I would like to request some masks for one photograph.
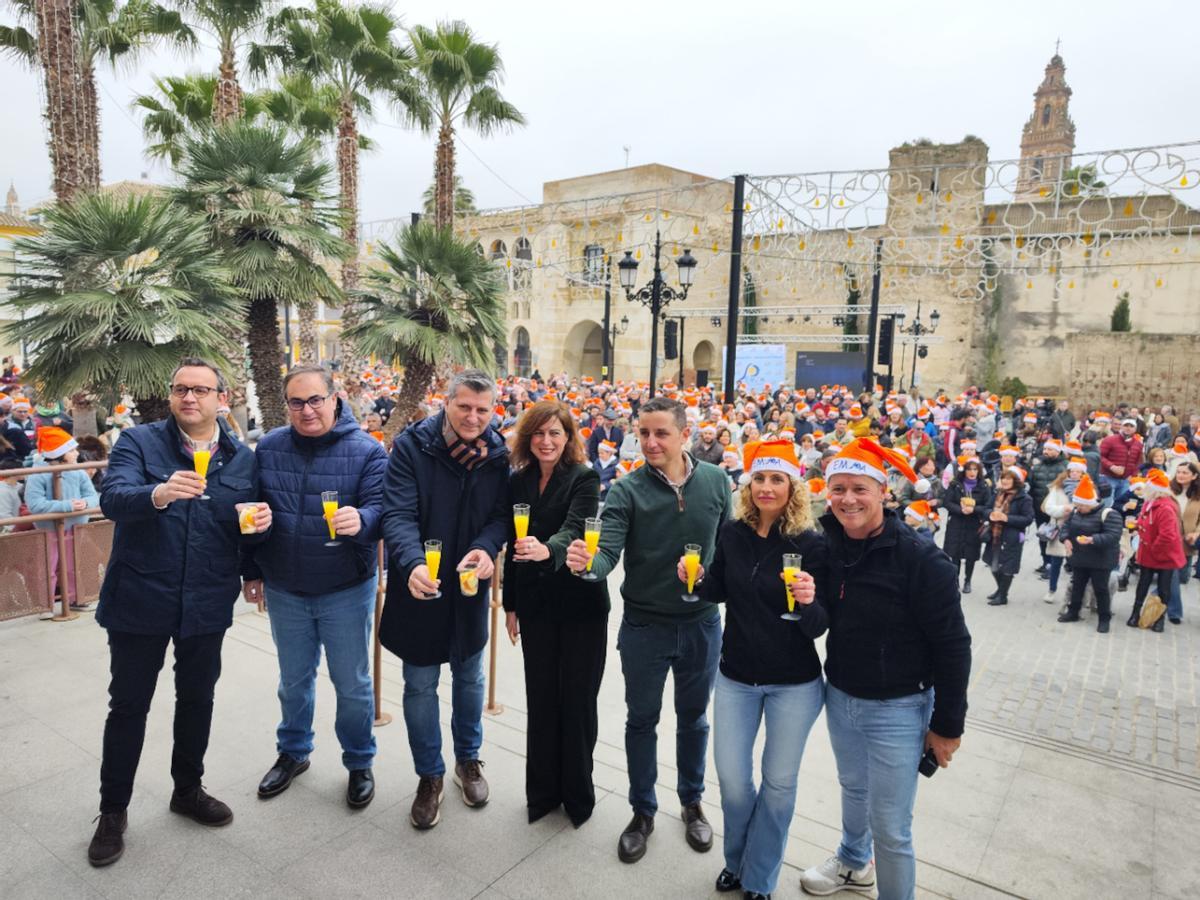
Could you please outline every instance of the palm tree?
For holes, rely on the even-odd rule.
[[[104,56],[114,69],[122,59],[130,59],[143,49],[162,38],[181,44],[194,43],[194,35],[183,23],[179,13],[147,0],[133,0],[118,7],[116,0],[79,0],[74,4],[76,49],[78,103],[80,120],[77,124],[84,141],[79,149],[83,184],[94,191],[100,185],[99,110],[95,70],[97,60]],[[25,27],[0,28],[0,47],[36,66],[37,39]],[[10,0],[20,19],[36,28],[37,17],[36,0]]]
[[[503,65],[497,46],[477,42],[470,28],[461,21],[441,22],[433,29],[421,26],[411,28],[410,35],[424,94],[439,129],[435,162],[435,206],[434,223],[441,228],[453,225],[455,185],[455,127],[460,122],[486,136],[498,130],[526,123],[523,114],[500,95],[499,88],[503,74]]]
[[[51,398],[83,392],[113,400],[127,392],[134,397],[144,420],[162,418],[166,411],[166,389],[175,364],[182,356],[197,355],[221,361],[228,349],[216,323],[242,313],[242,304],[218,250],[209,243],[202,218],[154,194],[118,199],[110,195],[85,193],[69,204],[47,206],[43,233],[15,242],[22,265],[9,304],[24,318],[5,327],[9,338],[29,343],[34,361],[26,375]]]
[[[216,75],[193,73],[180,76],[155,77],[155,92],[136,96],[131,106],[143,113],[142,123],[143,135],[147,142],[145,153],[150,160],[163,160],[173,167],[179,163],[183,156],[185,140],[212,123],[217,81]],[[244,117],[251,121],[259,119],[265,112],[265,95],[251,93],[243,96]]]
[[[237,76],[237,54],[239,46],[245,43],[263,24],[272,0],[180,0],[180,6],[187,12],[193,29],[207,34],[215,40],[220,57],[217,85],[213,109],[213,120],[217,125],[243,116],[243,93]]]
[[[1101,178],[1100,180],[1095,163],[1072,166],[1064,172],[1059,183],[1060,197],[1081,197],[1086,198],[1106,195],[1108,186]]]
[[[372,96],[385,93],[404,106],[410,119],[426,125],[430,118],[417,82],[411,73],[411,54],[393,39],[400,22],[385,7],[371,4],[347,5],[338,0],[315,0],[315,8],[287,8],[269,22],[268,35],[272,43],[256,46],[251,53],[251,67],[260,73],[272,68],[301,73],[311,79],[318,89],[331,90],[336,100],[336,155],[343,220],[343,238],[350,249],[342,262],[342,286],[348,295],[358,284],[358,183],[359,117],[372,115]],[[353,325],[355,312],[349,305],[343,311],[343,326]],[[343,364],[352,365],[346,344],[341,353]]]
[[[384,267],[367,270],[364,287],[357,292],[361,320],[344,332],[362,355],[373,355],[404,368],[403,380],[386,437],[393,436],[413,416],[429,388],[439,363],[461,364],[494,370],[493,343],[504,340],[503,280],[496,267],[476,251],[473,243],[457,239],[449,228],[439,228],[424,220],[402,231],[395,247],[383,242],[377,254]]]
[[[473,192],[463,186],[461,177],[456,174],[454,178],[454,211],[455,215],[464,214],[474,214],[477,210]],[[422,195],[423,212],[426,217],[434,218],[436,211],[436,171],[434,180]]]
[[[188,139],[178,172],[184,185],[172,192],[173,198],[186,208],[205,213],[212,242],[225,254],[235,284],[248,304],[247,321],[250,365],[258,396],[263,428],[284,424],[281,388],[281,345],[278,322],[278,305],[318,299],[339,303],[342,295],[321,262],[345,256],[346,245],[335,233],[340,226],[340,213],[327,192],[331,171],[327,163],[318,162],[319,148],[313,138],[292,138],[284,127],[236,121],[213,127],[200,136]]]

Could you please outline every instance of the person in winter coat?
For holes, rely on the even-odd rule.
[[[1042,600],[1047,603],[1055,603],[1057,599],[1057,589],[1064,561],[1067,555],[1066,548],[1062,541],[1064,524],[1073,510],[1071,498],[1079,482],[1081,476],[1069,471],[1061,473],[1051,484],[1047,494],[1041,505],[1041,510],[1050,525],[1058,531],[1058,536],[1054,539],[1046,542],[1046,556],[1048,563],[1048,589]],[[1039,535],[1039,541],[1043,540]]]
[[[280,669],[278,693],[282,714],[276,733],[277,760],[258,785],[259,798],[279,796],[308,766],[314,747],[313,721],[318,663],[323,651],[337,697],[335,727],[348,777],[346,801],[352,809],[364,808],[373,800],[375,785],[372,767],[376,746],[373,730],[375,714],[369,652],[375,605],[377,558],[386,452],[356,421],[347,402],[337,397],[331,372],[320,365],[293,366],[282,383],[290,423],[265,435],[256,446],[262,498],[274,512],[271,535],[243,559],[244,597],[249,603],[266,602]],[[323,509],[323,493],[336,490],[336,512],[328,519]]]
[[[222,644],[240,588],[239,550],[271,527],[270,507],[262,503],[254,520],[255,535],[240,535],[236,504],[259,499],[255,454],[219,427],[216,411],[228,388],[215,365],[197,358],[184,358],[173,375],[169,390],[170,417],[124,431],[112,451],[99,506],[116,528],[95,619],[107,630],[110,655],[109,711],[103,739],[100,816],[88,853],[89,862],[97,867],[115,862],[123,854],[127,809],[142,748],[147,715],[168,644],[174,643],[175,709],[171,810],[213,827],[229,823],[233,814],[227,805],[207,794],[201,786]],[[211,452],[206,478],[195,472],[194,455],[198,449]]]
[[[26,481],[25,502],[30,514],[70,512],[78,512],[97,505],[100,498],[86,470],[69,470],[61,473],[61,499],[54,499],[53,474],[31,475]],[[77,603],[75,592],[75,558],[74,527],[86,523],[88,516],[74,516],[63,521],[66,552],[66,583],[58,586],[59,564],[59,543],[52,535],[48,540],[51,598],[59,591],[64,612],[68,606],[79,609],[88,608],[88,604]],[[79,457],[78,442],[63,430],[54,426],[43,426],[38,433],[38,454],[48,465],[68,465],[76,463]],[[56,523],[52,521],[35,522],[36,529],[53,535]]]
[[[387,596],[380,627],[381,644],[404,661],[404,714],[409,744],[419,781],[409,820],[419,830],[438,824],[445,769],[437,688],[442,664],[449,662],[452,679],[452,714],[455,761],[454,778],[468,807],[486,804],[489,791],[478,756],[482,741],[482,713],[484,697],[483,654],[487,641],[488,595],[495,559],[507,537],[512,512],[508,499],[508,450],[501,435],[490,426],[495,404],[495,381],[482,370],[464,370],[450,381],[444,411],[404,430],[394,442],[385,476],[382,526],[389,559]],[[463,596],[457,573],[474,565],[479,585],[475,596]],[[444,567],[431,572],[424,545],[429,540],[440,541]]]
[[[947,487],[942,502],[948,516],[943,548],[962,575],[961,593],[967,594],[971,593],[974,567],[980,557],[981,541],[980,530],[984,523],[992,502],[992,486],[982,475],[982,467],[977,458],[963,458],[958,475]]]
[[[1181,517],[1179,506],[1171,493],[1170,482],[1162,470],[1152,470],[1146,477],[1145,500],[1138,518],[1138,539],[1137,562],[1141,570],[1136,589],[1133,609],[1128,624],[1136,626],[1152,581],[1157,581],[1158,596],[1165,604],[1170,598],[1171,582],[1176,570],[1182,567],[1186,560],[1182,544]],[[1153,630],[1162,633],[1166,612],[1153,624]]]
[[[1182,623],[1182,586],[1189,581],[1200,534],[1200,467],[1194,462],[1188,461],[1177,466],[1171,479],[1171,489],[1181,511],[1181,531],[1186,562],[1177,572],[1172,582],[1172,589],[1167,611],[1169,622],[1177,625]]]
[[[907,505],[904,510],[904,522],[913,529],[916,534],[934,544],[934,537],[938,529],[938,516],[932,509],[928,501],[918,499]]]
[[[1105,506],[1111,506],[1113,502],[1112,498],[1127,489],[1129,478],[1137,473],[1142,460],[1143,446],[1141,438],[1137,436],[1137,419],[1127,418],[1121,421],[1120,431],[1110,434],[1101,441],[1099,447],[1101,480],[1111,489],[1105,502]]]
[[[598,476],[600,484],[600,501],[602,502],[612,482],[616,477],[618,469],[618,462],[616,452],[616,445],[610,441],[602,441],[597,446],[597,458],[591,463],[591,467]]]
[[[508,535],[503,594],[507,633],[514,643],[520,640],[524,664],[527,711],[526,797],[528,822],[536,821],[562,806],[575,828],[589,820],[596,802],[593,780],[593,754],[598,734],[597,700],[606,660],[609,597],[606,581],[587,581],[574,577],[565,565],[566,548],[585,531],[585,519],[597,515],[601,477],[586,463],[575,422],[565,406],[549,399],[532,406],[519,420],[511,452],[514,470],[510,480],[511,500],[531,507],[527,536],[518,540],[514,529]],[[614,457],[612,445],[601,443],[600,454]]]
[[[988,604],[995,606],[1006,605],[1012,581],[1019,572],[1026,531],[1034,519],[1033,503],[1025,488],[1025,471],[1014,465],[1001,474],[986,521],[983,558],[991,570],[998,587],[988,598]]]
[[[721,526],[711,567],[701,571],[701,597],[711,603],[725,603],[727,612],[714,698],[714,752],[725,824],[724,866],[715,883],[718,892],[742,889],[747,897],[767,897],[776,889],[795,807],[798,775],[806,739],[824,703],[824,683],[814,641],[826,632],[827,616],[818,586],[826,582],[824,543],[813,525],[810,500],[791,441],[765,442],[747,452],[750,479],[737,493],[734,518]],[[781,583],[785,554],[799,554],[803,570],[791,582]],[[762,754],[760,786],[754,786],[754,746],[761,730],[767,732]],[[680,557],[677,575],[686,584],[686,566]],[[793,620],[781,619],[794,605]]]
[[[1063,623],[1079,621],[1083,598],[1088,584],[1092,585],[1096,600],[1098,633],[1108,633],[1112,611],[1109,584],[1110,574],[1118,563],[1123,528],[1121,515],[1117,511],[1101,506],[1098,492],[1089,475],[1084,472],[1071,495],[1072,509],[1061,527],[1060,540],[1071,562],[1071,584],[1068,604],[1057,620]]]
[[[1036,524],[1040,527],[1049,520],[1042,508],[1051,484],[1068,468],[1068,461],[1063,452],[1064,446],[1057,438],[1051,438],[1042,445],[1040,457],[1033,458],[1028,477],[1028,486],[1031,500],[1033,504]],[[1046,542],[1039,537],[1039,547],[1041,555],[1041,563],[1035,571],[1040,576],[1046,576],[1049,568],[1049,557],[1046,551]]]

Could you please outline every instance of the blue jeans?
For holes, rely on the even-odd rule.
[[[806,740],[824,702],[824,682],[820,677],[808,683],[754,686],[731,679],[718,672],[714,697],[714,755],[720,787],[725,827],[724,846],[725,868],[738,875],[744,890],[768,895],[776,888],[788,837],[788,828],[795,809],[798,773]],[[753,778],[755,741],[764,716],[766,733],[761,764],[761,787],[756,789]]]
[[[721,643],[720,616],[715,611],[709,620],[676,624],[651,623],[639,624],[623,618],[617,639],[624,679],[627,710],[625,741],[630,784],[629,801],[634,812],[652,816],[658,811],[655,785],[657,778],[657,726],[660,715],[667,672],[673,673],[676,728],[677,791],[682,806],[698,803],[702,797],[709,726],[706,711],[717,670]]]
[[[1060,575],[1064,562],[1064,557],[1048,556],[1049,591],[1052,593],[1056,592]]]
[[[1191,567],[1188,562],[1183,567],[1176,571],[1172,579],[1172,583],[1169,602],[1167,604],[1167,617],[1182,619],[1183,612],[1182,597],[1182,585],[1187,583],[1191,576]]]
[[[277,730],[277,750],[300,761],[306,760],[314,749],[313,719],[316,688],[316,672],[323,647],[337,699],[335,731],[343,751],[342,762],[349,771],[371,767],[376,750],[373,728],[375,713],[369,654],[376,588],[376,575],[363,583],[335,593],[319,596],[298,596],[265,582],[265,593],[272,634],[277,650],[280,668],[278,695],[283,716]]]
[[[1129,488],[1129,482],[1127,478],[1118,478],[1101,474],[1101,483],[1109,485],[1112,490],[1108,497],[1103,499],[1102,504],[1104,507],[1111,508],[1116,498],[1127,492]]]
[[[842,791],[843,838],[836,854],[843,864],[858,870],[871,860],[874,847],[879,900],[912,900],[915,896],[915,856],[912,843],[911,824],[918,779],[918,768],[933,707],[933,690],[889,700],[870,700],[855,698],[829,684],[826,694],[826,718]]]
[[[439,698],[437,691],[442,665],[418,666],[405,662],[403,666],[404,689],[403,708],[409,743],[417,775],[439,777],[445,774],[446,768],[442,755],[442,739]],[[449,663],[452,680],[451,729],[456,762],[477,759],[482,743],[482,714],[484,699],[483,649],[466,658],[460,658],[452,648]]]

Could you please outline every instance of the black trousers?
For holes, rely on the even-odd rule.
[[[1172,578],[1176,570],[1168,569],[1156,569],[1143,566],[1140,571],[1135,594],[1135,607],[1140,608],[1148,594],[1151,583],[1157,578],[1157,592],[1161,601],[1165,604],[1170,602]]]
[[[1069,614],[1076,615],[1080,612],[1084,595],[1089,581],[1093,587],[1096,598],[1097,615],[1099,619],[1106,620],[1111,618],[1111,599],[1109,584],[1110,569],[1095,567],[1087,568],[1076,566],[1072,569],[1068,610]]]
[[[546,814],[562,804],[573,822],[580,824],[589,817],[596,802],[592,778],[594,750],[598,734],[597,699],[605,666],[607,647],[607,616],[583,621],[559,623],[538,618],[520,620],[528,708],[526,785],[527,803],[531,819]]]
[[[104,732],[101,771],[101,813],[121,812],[128,807],[144,741],[147,716],[171,637],[164,635],[143,635],[109,630],[110,659],[109,711]],[[220,656],[224,632],[174,640],[176,701],[171,772],[177,793],[199,785],[204,772],[203,761],[209,740],[215,685],[222,669]]]

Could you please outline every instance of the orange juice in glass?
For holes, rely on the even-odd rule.
[[[695,592],[695,582],[699,570],[701,558],[701,546],[697,544],[686,544],[684,550],[684,563],[687,576],[687,593],[680,595],[683,601],[689,603],[697,602],[700,598]]]
[[[424,544],[425,558],[430,580],[434,582],[438,581],[438,574],[442,553],[442,542],[439,540],[426,540]],[[440,590],[432,594],[430,598],[439,598],[443,596]]]
[[[783,554],[783,573],[787,602],[787,612],[781,614],[781,618],[788,621],[797,621],[802,617],[795,610],[795,599],[791,590],[791,584],[802,570],[802,559],[800,554]]]
[[[530,506],[527,504],[513,504],[513,520],[516,540],[522,540],[527,538],[530,518]],[[514,561],[523,562],[526,560],[515,560]]]
[[[460,594],[465,597],[473,597],[477,595],[478,591],[479,582],[477,570],[477,563],[472,562],[465,564],[463,569],[459,572]]]
[[[592,572],[592,568],[595,555],[598,549],[599,540],[601,535],[602,521],[598,516],[585,519],[584,539],[590,556],[584,573],[581,577],[587,581],[599,581],[599,576]]]
[[[340,542],[337,539],[336,529],[334,523],[334,517],[338,509],[339,498],[337,491],[325,491],[321,495],[323,514],[327,523],[330,539],[324,545],[329,547],[338,546]]]
[[[211,449],[194,449],[193,454],[194,470],[202,479],[206,479],[208,468],[211,461]],[[206,487],[199,499],[204,500],[211,500],[210,496],[206,492]]]

